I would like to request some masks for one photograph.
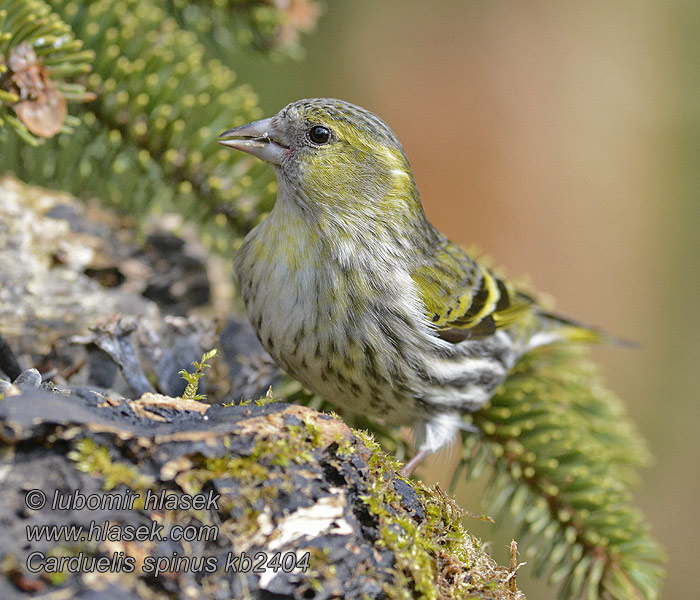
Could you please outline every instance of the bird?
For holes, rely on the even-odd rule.
[[[604,333],[551,312],[448,239],[427,220],[409,160],[396,135],[383,120],[364,108],[332,97],[293,101],[273,116],[230,129],[219,135],[218,143],[261,159],[273,167],[278,182],[276,203],[267,216],[246,235],[233,260],[248,319],[263,346],[281,368],[315,394],[352,412],[379,417],[392,424],[413,426],[416,452],[399,473],[407,478],[426,457],[451,443],[461,431],[472,429],[464,417],[482,407],[506,379],[519,358],[539,346],[555,343],[609,341]]]

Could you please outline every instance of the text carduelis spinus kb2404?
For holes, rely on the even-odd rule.
[[[363,108],[335,99],[306,99],[289,104],[275,116],[231,129],[220,136],[220,143],[255,156],[273,165],[278,181],[277,201],[271,213],[247,235],[234,261],[249,319],[263,345],[282,368],[313,392],[352,411],[378,416],[393,424],[413,424],[418,452],[402,470],[408,475],[424,457],[449,443],[464,426],[463,415],[482,407],[521,355],[540,345],[573,339],[597,341],[600,334],[548,313],[456,246],[427,221],[408,159],[396,136],[382,120]]]

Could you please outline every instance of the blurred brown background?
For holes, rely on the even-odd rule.
[[[466,245],[477,244],[512,276],[527,274],[538,289],[555,297],[558,310],[641,343],[639,351],[605,347],[594,351],[611,387],[623,398],[632,416],[649,441],[656,461],[646,472],[637,499],[670,555],[664,598],[695,598],[700,585],[695,541],[700,535],[700,454],[698,450],[700,369],[698,298],[700,291],[700,5],[687,1],[552,3],[359,0],[327,3],[316,32],[306,39],[307,60],[270,66],[263,60],[231,65],[260,93],[262,105],[270,115],[290,101],[303,97],[334,96],[362,105],[384,118],[399,136],[411,161],[429,218],[455,241]],[[493,536],[493,526],[466,523],[485,539],[495,539],[492,553],[506,563],[508,538]],[[525,566],[518,580],[529,597],[554,598],[543,582],[529,582]],[[449,482],[449,467],[444,461],[421,471],[427,481]],[[472,487],[458,491],[461,505],[479,511],[478,495]]]

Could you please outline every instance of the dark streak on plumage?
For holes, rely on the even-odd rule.
[[[498,287],[499,295],[499,299],[496,305],[495,310],[496,312],[506,310],[511,304],[510,297],[507,289],[503,281],[499,278],[495,278]]]
[[[457,388],[465,388],[468,386],[475,386],[490,390],[496,387],[503,380],[504,376],[491,370],[484,369],[475,373],[468,373],[456,378],[443,381],[441,385]]]
[[[365,372],[373,381],[377,382],[381,382],[383,378],[379,373],[376,366],[376,359],[375,352],[370,346],[365,346],[364,353],[364,368]]]

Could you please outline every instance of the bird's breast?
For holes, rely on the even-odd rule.
[[[367,410],[376,414],[387,410],[386,404],[397,403],[401,397],[411,397],[410,372],[418,361],[425,338],[431,338],[412,280],[403,265],[384,266],[378,260],[336,243],[330,251],[318,240],[311,244],[301,235],[289,241],[286,234],[269,235],[262,222],[245,240],[235,259],[235,267],[249,319],[263,345],[281,367],[313,391],[332,401],[356,410]]]

